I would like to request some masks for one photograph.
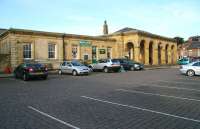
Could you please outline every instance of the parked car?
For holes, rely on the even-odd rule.
[[[100,70],[105,72],[106,73],[110,72],[111,71],[118,72],[120,69],[121,68],[120,63],[118,60],[112,59],[101,59],[99,60],[95,63],[88,66],[91,68],[95,71],[96,70]]]
[[[179,59],[177,62],[177,64],[181,65],[185,65],[191,63],[189,58],[181,58],[183,59]]]
[[[48,70],[43,64],[35,63],[22,63],[24,64],[20,64],[14,71],[14,74],[15,78],[20,78],[24,80],[25,81],[29,80],[29,79],[37,77],[40,78],[47,79],[48,75]]]
[[[127,59],[113,59],[119,61],[121,66],[124,66],[122,67],[126,70],[132,70],[130,71],[139,70],[143,70],[144,69],[144,65],[140,63]]]
[[[83,75],[88,75],[91,71],[89,70],[91,69],[77,61],[65,61],[60,65],[59,74],[68,73],[74,75],[72,76]]]
[[[188,75],[189,76],[200,75],[200,61],[196,61],[198,62],[193,62],[186,65],[181,65],[180,70],[181,73],[184,74]]]

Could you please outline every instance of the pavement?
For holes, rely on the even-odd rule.
[[[0,76],[0,78],[8,78],[13,77],[13,74],[5,74],[1,73]]]
[[[121,73],[94,73],[88,76],[79,76],[75,77],[70,75],[49,75],[49,79],[45,80],[35,79],[25,82],[19,79],[9,78],[0,78],[0,129],[200,129],[200,88],[199,86],[200,80],[199,76],[193,77],[184,76],[179,73],[178,69],[171,68],[169,69],[161,69],[138,71],[133,71]]]

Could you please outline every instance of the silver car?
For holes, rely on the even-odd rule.
[[[180,70],[181,73],[184,74],[188,75],[189,76],[200,75],[200,61],[196,61],[198,62],[193,62],[186,65],[181,65]]]
[[[86,66],[77,61],[66,61],[64,62],[60,65],[59,74],[68,73],[74,75],[72,76],[83,75],[88,75],[90,72],[90,68],[89,68]]]
[[[89,67],[93,69],[95,71],[96,70],[100,70],[106,72],[104,73],[108,73],[110,71],[118,72],[120,70],[121,66],[119,61],[114,59],[100,59],[97,63],[93,64],[92,63]]]

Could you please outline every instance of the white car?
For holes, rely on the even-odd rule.
[[[72,76],[83,75],[88,75],[90,72],[90,68],[89,68],[86,66],[77,61],[64,61],[60,66],[59,73],[60,75],[64,73],[68,73],[74,75]]]
[[[100,70],[106,72],[104,73],[108,73],[110,71],[118,72],[120,70],[121,66],[119,61],[114,59],[100,59],[100,60],[96,62],[98,63],[93,64],[92,63],[89,67],[95,71],[96,70]]]
[[[188,75],[189,76],[200,75],[200,61],[196,61],[198,62],[193,62],[186,65],[181,65],[180,70],[181,73],[184,74]]]

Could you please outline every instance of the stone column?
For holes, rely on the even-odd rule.
[[[153,65],[158,65],[158,44],[156,43],[154,43],[153,48]]]

